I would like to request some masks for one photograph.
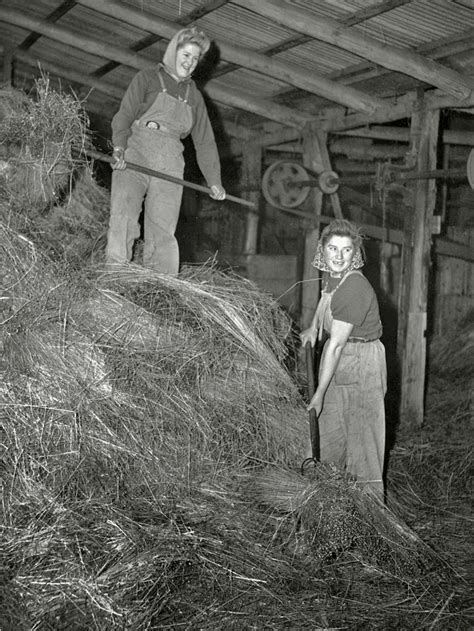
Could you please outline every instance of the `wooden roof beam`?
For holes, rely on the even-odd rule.
[[[230,0],[209,0],[200,6],[178,19],[178,23],[183,27],[197,20],[227,4]],[[162,39],[160,35],[149,34],[133,44],[129,49],[137,52],[149,47]],[[120,65],[118,62],[109,62],[94,72],[94,75],[98,77],[103,76],[107,74]],[[73,4],[77,4],[75,0]]]
[[[360,56],[392,70],[414,77],[424,83],[428,83],[459,99],[466,99],[472,94],[474,86],[473,81],[453,70],[413,52],[380,42],[375,38],[355,31],[342,25],[338,21],[328,18],[316,17],[310,12],[300,7],[296,7],[285,0],[233,0],[238,5],[274,21],[288,28],[326,42]]]
[[[46,21],[53,23],[57,21],[72,9],[76,4],[75,0],[64,0],[60,5],[45,18]],[[18,45],[18,49],[26,51],[41,37],[41,33],[32,32],[26,37],[22,43]]]
[[[377,123],[384,123],[409,117],[416,111],[419,106],[419,93],[416,91],[411,91],[393,100],[393,102],[383,110],[379,110],[371,116],[356,114],[345,115],[344,111],[331,108],[319,112],[321,121],[326,120],[320,124],[329,132],[343,131]],[[474,108],[474,92],[467,98],[460,101],[452,97],[449,97],[437,90],[426,91],[423,107],[429,110],[455,108],[459,107],[470,108]]]
[[[112,60],[139,70],[150,67],[150,61],[131,51],[82,35],[78,35],[67,29],[33,18],[28,17],[17,11],[0,7],[0,20],[4,20],[31,31],[37,32],[54,40],[82,50],[86,49],[89,53],[107,59]],[[261,99],[256,99],[248,93],[240,90],[238,94],[233,90],[216,85],[208,84],[205,92],[213,99],[226,105],[247,111],[287,126],[301,128],[310,121],[314,121],[314,117],[302,112]]]
[[[342,85],[314,72],[309,73],[300,69],[298,65],[279,61],[243,47],[229,44],[223,41],[216,41],[223,59],[229,62],[276,79],[310,93],[316,94],[336,103],[357,111],[371,113],[384,106],[384,101],[353,88]],[[117,0],[77,0],[77,3],[96,11],[120,20],[148,32],[171,39],[182,25],[159,18],[152,14],[137,10]]]
[[[474,47],[474,29],[470,29],[461,33],[423,44],[415,48],[415,52],[426,56],[434,60],[440,59],[469,50]],[[342,70],[331,73],[329,77],[346,85],[357,83],[387,74],[391,70],[366,62],[362,63],[350,66]]]

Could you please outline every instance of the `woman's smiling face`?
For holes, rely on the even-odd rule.
[[[332,276],[340,276],[350,268],[355,254],[355,248],[351,237],[332,235],[323,247],[325,260]]]
[[[196,67],[201,55],[201,50],[198,45],[192,43],[188,43],[178,49],[176,55],[176,61],[175,65],[176,69],[176,74],[179,79],[185,79],[191,76]]]

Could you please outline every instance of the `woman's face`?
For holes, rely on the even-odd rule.
[[[201,50],[198,45],[192,43],[188,43],[177,50],[175,68],[176,66],[176,74],[179,79],[185,79],[191,76],[200,58]]]
[[[331,274],[335,276],[341,276],[350,267],[356,252],[352,239],[346,236],[340,236],[332,235],[323,248],[324,257]]]

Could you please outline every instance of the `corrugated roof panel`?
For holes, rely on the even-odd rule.
[[[213,39],[235,44],[255,50],[260,50],[273,45],[291,36],[295,33],[275,23],[271,23],[263,17],[248,10],[229,3],[199,21],[199,25]]]
[[[358,31],[374,37],[394,46],[415,48],[422,44],[440,39],[474,27],[474,9],[470,11],[457,5],[446,6],[446,2],[440,3],[435,0],[419,0],[397,8],[387,13],[372,19],[365,23],[354,28]]]
[[[288,84],[245,69],[241,69],[212,80],[212,85],[219,85],[228,89],[235,90],[236,93],[243,91],[250,94],[259,99],[271,98],[274,94],[279,92],[284,89],[288,89]]]
[[[295,64],[302,68],[309,70],[315,69],[322,74],[328,74],[333,71],[337,70],[360,63],[365,60],[361,57],[327,43],[319,41],[312,41],[295,48],[291,49],[282,53],[276,57],[280,60]]]

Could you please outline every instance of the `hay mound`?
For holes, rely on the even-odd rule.
[[[50,88],[49,79],[45,76],[35,82],[35,98],[26,98],[24,94],[11,88],[0,91],[0,141],[5,149],[0,172],[0,188],[9,200],[33,216],[54,202],[69,185],[74,167],[74,152],[80,151],[87,141],[88,120],[78,99],[73,96],[59,93]]]
[[[438,630],[469,628],[455,592],[459,588],[446,566],[398,517],[356,492],[352,483],[332,468],[321,466],[307,479],[296,473],[307,434],[307,414],[296,385],[285,367],[291,322],[270,298],[244,279],[208,266],[184,269],[179,278],[166,277],[133,265],[110,272],[97,267],[105,229],[106,194],[91,179],[85,170],[70,179],[62,199],[23,208],[12,187],[0,199],[0,275],[3,281],[0,304],[1,391],[4,416],[0,443],[3,487],[1,557],[2,561],[1,629],[109,629],[196,628],[205,630],[350,628],[354,629],[407,628]]]

